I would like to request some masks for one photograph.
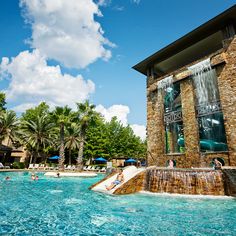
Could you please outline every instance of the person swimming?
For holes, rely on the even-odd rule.
[[[31,179],[34,180],[36,179],[34,178],[36,178],[34,173],[32,174],[31,175]]]
[[[122,169],[119,169],[119,171],[117,175],[116,180],[113,182],[112,182],[110,186],[106,186],[106,188],[108,191],[112,189],[118,185],[124,182],[124,178],[123,171]]]

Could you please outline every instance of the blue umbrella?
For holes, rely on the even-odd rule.
[[[133,163],[137,161],[131,158],[125,161],[127,163]]]
[[[48,160],[57,160],[61,157],[57,156],[53,156],[53,157],[48,158]]]
[[[108,161],[102,157],[98,157],[100,158],[96,158],[95,161],[106,162]]]

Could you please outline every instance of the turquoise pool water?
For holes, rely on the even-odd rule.
[[[32,181],[28,172],[22,173],[0,173],[0,235],[93,235],[115,235],[120,236],[127,235],[131,236],[136,235],[146,235],[150,236],[163,235],[236,235],[236,200],[231,198],[225,199],[214,199],[179,197],[157,196],[138,194],[122,196],[111,196],[98,193],[88,190],[89,186],[99,180],[101,176],[94,178],[56,178],[44,177],[41,173],[38,181]],[[12,177],[10,181],[5,181],[3,177],[8,176]]]

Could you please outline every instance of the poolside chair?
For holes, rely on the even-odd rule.
[[[93,166],[88,166],[87,169],[87,171],[90,171],[92,167]]]
[[[101,169],[100,165],[99,167],[98,165],[96,168],[95,166],[95,171],[99,172]]]
[[[67,165],[65,168],[65,170],[70,170],[71,169],[71,165]]]
[[[89,166],[84,166],[83,169],[85,171],[87,171],[88,167]]]
[[[91,166],[93,167],[89,170],[92,171],[96,171],[97,166]]]
[[[106,172],[106,167],[104,167],[99,171],[102,172]]]
[[[45,164],[40,164],[38,168],[39,169],[43,169],[44,171],[45,167]]]
[[[29,165],[28,169],[34,169],[34,164],[29,164]]]
[[[35,164],[34,167],[34,169],[38,169],[39,168],[39,164]]]

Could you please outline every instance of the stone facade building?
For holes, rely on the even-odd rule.
[[[228,166],[236,166],[236,32],[236,4],[234,6],[199,27],[176,41],[152,55],[134,66],[134,69],[142,73],[147,76],[147,131],[148,153],[148,165],[167,166],[171,159],[176,166],[181,168],[202,167],[208,167],[211,165],[213,158],[217,158],[224,164]]]

